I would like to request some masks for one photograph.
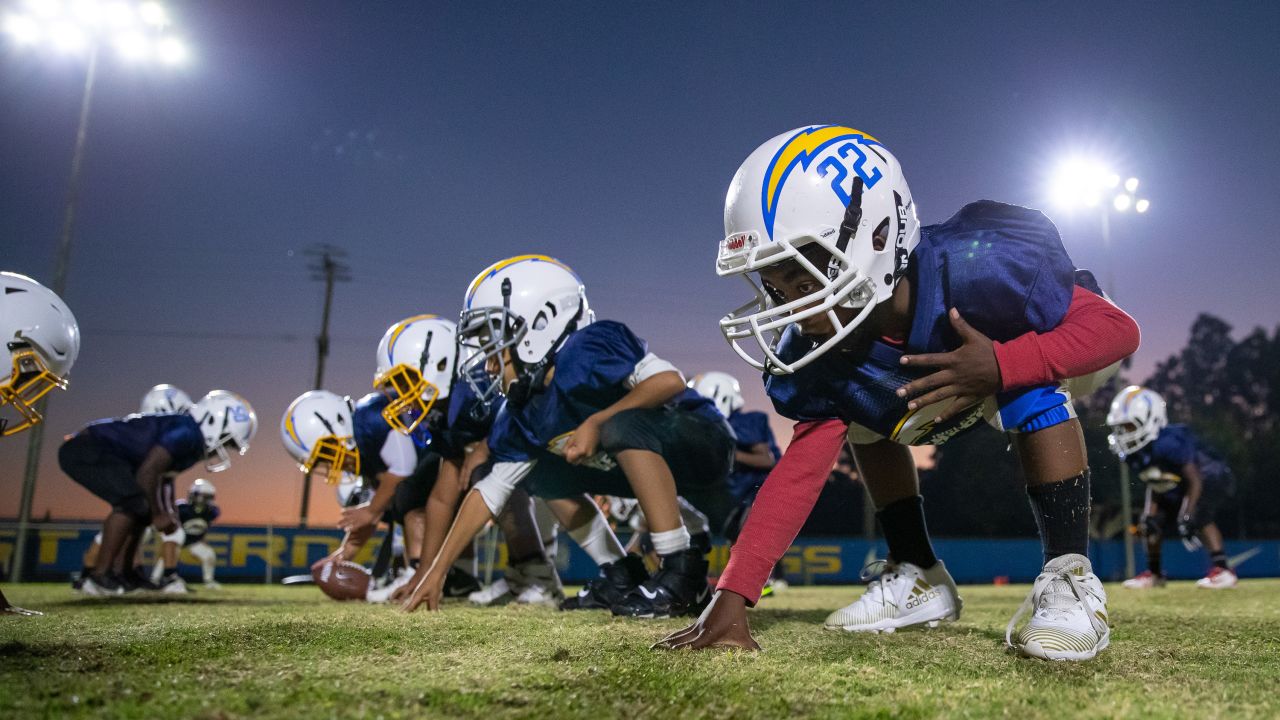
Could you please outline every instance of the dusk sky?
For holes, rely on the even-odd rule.
[[[741,280],[717,280],[713,268],[726,187],[740,162],[764,139],[806,123],[839,123],[872,133],[901,159],[924,223],[943,221],[966,202],[986,198],[1041,207],[1055,220],[1077,265],[1114,273],[1117,301],[1139,321],[1144,337],[1131,376],[1140,378],[1183,343],[1196,313],[1213,312],[1243,331],[1277,325],[1280,207],[1278,110],[1280,106],[1280,3],[802,3],[495,3],[220,2],[173,5],[174,23],[193,46],[192,63],[180,72],[130,68],[108,55],[100,64],[66,301],[79,318],[84,344],[68,391],[53,398],[34,516],[102,518],[106,506],[60,474],[54,457],[61,437],[91,419],[133,413],[147,388],[167,381],[197,396],[216,386],[238,391],[254,404],[262,426],[250,453],[213,479],[228,521],[295,522],[302,479],[279,442],[279,418],[291,398],[312,387],[322,290],[309,276],[302,250],[321,241],[347,248],[354,281],[337,287],[326,388],[356,397],[370,391],[376,343],[389,323],[423,311],[455,316],[470,278],[494,259],[527,252],[553,254],[579,271],[598,316],[624,321],[688,374],[722,368],[743,379],[750,407],[765,407],[762,389],[720,336],[716,320],[744,299]],[[0,36],[0,267],[51,284],[84,73],[84,61],[16,47]],[[1065,214],[1046,204],[1047,175],[1061,156],[1080,148],[1105,156],[1119,174],[1139,176],[1151,212],[1114,217],[1112,256],[1103,252],[1097,214]],[[27,438],[0,439],[0,517],[16,516]],[[317,483],[311,516],[322,523],[337,517],[333,494]],[[194,469],[178,481],[181,494],[200,473]]]

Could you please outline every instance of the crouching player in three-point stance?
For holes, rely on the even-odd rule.
[[[799,421],[793,441],[765,483],[722,576],[713,603],[694,625],[658,643],[665,648],[728,646],[755,648],[745,613],[806,518],[846,436],[876,508],[890,552],[882,573],[860,599],[828,617],[826,627],[851,631],[880,631],[959,618],[961,603],[953,579],[931,548],[909,444],[938,444],[985,419],[1010,434],[1027,478],[1027,491],[1042,539],[1045,563],[1027,600],[1010,622],[1005,641],[1023,654],[1047,659],[1080,660],[1092,658],[1109,643],[1105,593],[1088,560],[1089,473],[1082,434],[1071,404],[1071,392],[1088,392],[1139,344],[1134,321],[1103,298],[1089,274],[1076,272],[1053,225],[1038,211],[989,201],[970,203],[944,223],[920,229],[908,185],[894,156],[871,136],[842,126],[811,126],[777,136],[753,152],[732,180],[725,206],[726,236],[717,255],[717,274],[744,276],[757,296],[722,321],[722,329],[741,357],[766,372],[766,389],[780,414]],[[1028,607],[1032,617],[1020,631],[1015,624]],[[971,482],[984,482],[980,467]]]
[[[489,436],[492,468],[467,495],[438,557],[406,606],[437,608],[444,576],[442,571],[490,518],[499,514],[518,485],[526,483],[533,494],[545,497],[567,531],[601,567],[603,576],[568,608],[609,607],[615,614],[639,617],[664,617],[698,612],[708,596],[704,551],[691,547],[690,535],[681,518],[679,494],[719,525],[728,509],[725,487],[733,450],[732,432],[711,401],[688,389],[678,369],[654,355],[624,324],[608,321],[593,322],[581,281],[566,265],[543,255],[510,258],[485,269],[469,287],[459,328],[460,343],[477,351],[466,365],[484,367],[495,383],[476,392],[506,395]],[[645,581],[634,559],[628,559],[598,509],[585,500],[583,493],[635,495],[644,511],[661,569]],[[555,466],[578,472],[544,471]]]
[[[1207,575],[1196,582],[1198,587],[1213,589],[1231,588],[1237,584],[1237,576],[1229,566],[1221,532],[1213,520],[1216,509],[1235,491],[1234,475],[1220,456],[1201,441],[1184,425],[1168,423],[1165,400],[1153,390],[1131,386],[1121,391],[1111,404],[1107,419],[1112,432],[1108,439],[1111,448],[1146,485],[1144,511],[1138,526],[1146,540],[1148,569],[1123,583],[1126,588],[1143,589],[1164,585],[1165,577],[1162,571],[1161,544],[1165,527],[1174,524],[1185,547],[1190,551],[1204,546],[1210,554],[1211,567]]]

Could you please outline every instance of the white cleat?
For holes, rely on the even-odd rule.
[[[115,596],[122,595],[124,592],[122,587],[111,580],[104,580],[102,585],[95,581],[92,575],[84,577],[79,591],[83,594],[96,597]]]
[[[548,588],[539,583],[526,586],[514,599],[517,604],[549,607],[554,609],[559,607],[564,598],[562,590],[554,588]]]
[[[473,604],[486,607],[506,604],[512,601],[514,594],[506,578],[500,578],[491,584],[469,594],[468,601]]]
[[[1206,577],[1202,578],[1196,582],[1196,586],[1200,588],[1213,589],[1225,589],[1237,587],[1238,577],[1232,570],[1214,566]]]
[[[187,594],[189,591],[185,581],[180,577],[174,575],[166,582],[158,588],[160,593],[165,594]]]
[[[1147,570],[1130,579],[1126,580],[1122,583],[1122,587],[1129,589],[1149,589],[1157,587],[1164,587],[1166,583],[1164,576],[1158,576]]]
[[[215,580],[208,580],[203,583],[203,587],[206,589],[215,591],[222,590],[223,586]]]
[[[388,603],[394,591],[407,584],[412,580],[414,573],[402,571],[398,573],[394,580],[387,584],[379,588],[372,588],[367,591],[366,596],[366,602],[370,603],[379,604]]]
[[[891,633],[900,628],[923,624],[934,628],[942,621],[958,620],[963,605],[954,582],[941,560],[936,565],[926,570],[909,563],[893,564],[884,563],[881,575],[869,585],[864,593],[858,600],[830,614],[823,623],[826,629],[853,632]]]
[[[1094,575],[1088,558],[1078,554],[1069,554],[1055,558],[1047,563],[1037,578],[1029,595],[1010,621],[1006,630],[1006,644],[1025,656],[1058,661],[1080,661],[1092,659],[1109,645],[1110,630],[1107,621],[1107,597],[1100,580]],[[1026,626],[1014,634],[1019,618],[1030,610],[1032,614]]]

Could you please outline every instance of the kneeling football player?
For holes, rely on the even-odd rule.
[[[745,161],[731,183],[724,212],[726,231],[717,259],[717,274],[743,276],[756,292],[754,299],[722,320],[722,330],[739,355],[766,374],[766,390],[780,413],[798,422],[795,437],[760,492],[707,612],[692,627],[666,638],[660,647],[757,646],[748,631],[745,607],[756,602],[765,579],[803,525],[846,437],[875,506],[889,549],[889,561],[861,598],[826,619],[828,629],[877,632],[959,618],[961,603],[954,582],[930,545],[910,444],[938,444],[985,419],[1008,433],[1026,474],[1027,491],[1043,542],[1043,567],[1027,600],[1006,628],[1006,642],[1025,655],[1058,660],[1087,660],[1109,645],[1106,595],[1088,560],[1089,473],[1082,433],[1071,403],[1071,392],[1089,392],[1138,346],[1134,321],[1102,297],[1090,274],[1076,272],[1053,225],[1038,211],[989,201],[971,203],[944,223],[922,228],[899,162],[875,138],[843,126],[810,126],[788,132],[765,143]],[[1026,608],[1034,611],[1025,627],[1016,627]]]
[[[478,275],[467,291],[459,333],[462,346],[475,352],[468,363],[484,367],[495,383],[477,392],[506,397],[489,437],[492,467],[467,496],[439,556],[406,607],[438,607],[443,568],[506,503],[512,492],[545,464],[565,462],[595,474],[566,480],[559,472],[543,470],[545,482],[560,485],[541,492],[548,497],[575,492],[577,507],[589,509],[590,518],[560,518],[566,529],[607,573],[626,560],[598,508],[588,508],[583,493],[634,494],[644,511],[661,569],[611,607],[616,614],[641,617],[662,617],[697,612],[705,601],[707,562],[701,551],[691,547],[690,535],[681,518],[677,495],[682,495],[719,524],[727,513],[726,480],[732,455],[732,432],[711,402],[688,389],[678,369],[648,352],[647,346],[623,324],[610,321],[593,322],[581,281],[567,266],[548,256],[526,255],[498,262]],[[624,487],[600,487],[594,481],[611,476]],[[534,493],[543,482],[529,482]]]
[[[1237,584],[1237,576],[1229,566],[1221,532],[1214,521],[1215,512],[1234,491],[1234,475],[1219,454],[1205,444],[1185,425],[1168,423],[1166,404],[1158,392],[1132,385],[1121,391],[1111,405],[1107,420],[1112,432],[1108,439],[1111,448],[1146,485],[1144,511],[1138,528],[1145,535],[1148,569],[1123,583],[1125,588],[1142,589],[1163,585],[1165,581],[1161,560],[1161,544],[1166,526],[1172,523],[1188,551],[1203,546],[1210,555],[1211,566],[1206,576],[1197,581],[1197,587],[1213,589],[1231,588]]]

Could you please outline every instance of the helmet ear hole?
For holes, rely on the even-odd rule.
[[[873,249],[877,252],[881,252],[886,248],[889,231],[890,220],[887,216],[877,227],[873,234],[872,239]]]

